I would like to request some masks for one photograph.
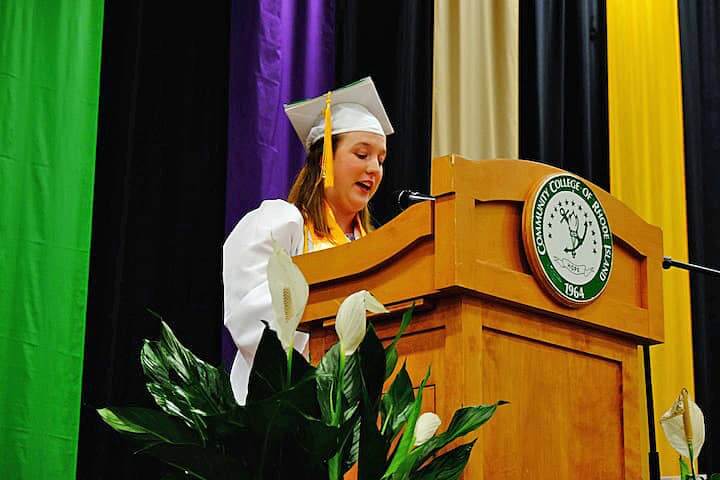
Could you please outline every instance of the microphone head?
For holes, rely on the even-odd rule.
[[[410,190],[401,190],[395,192],[397,203],[400,209],[404,210],[410,206],[410,205],[424,201],[433,201],[436,199],[429,195],[423,194]]]
[[[408,197],[411,191],[408,190],[399,190],[392,193],[395,199],[397,204],[401,211],[405,209],[409,206]]]

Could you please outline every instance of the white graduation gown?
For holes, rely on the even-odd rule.
[[[303,253],[303,217],[295,206],[282,200],[266,200],[257,209],[244,216],[229,235],[223,247],[224,317],[224,324],[231,334],[238,349],[231,369],[231,382],[236,401],[242,405],[246,403],[249,375],[255,353],[264,327],[260,320],[266,320],[274,330],[275,322],[267,279],[267,264],[272,251],[273,239],[292,256]],[[303,353],[308,341],[308,334],[296,332],[294,348]]]

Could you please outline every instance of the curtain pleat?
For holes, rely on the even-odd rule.
[[[305,162],[306,155],[302,144],[284,113],[283,104],[320,95],[334,87],[334,0],[237,0],[232,2],[232,14],[230,22],[230,63],[226,206],[225,227],[228,235],[243,215],[259,206],[262,201],[268,199],[286,198],[293,181]],[[222,342],[223,361],[229,368],[237,350],[228,332],[224,330]]]
[[[206,361],[219,365],[222,296],[220,251],[224,235],[224,193],[226,157],[229,0],[213,2],[200,8],[135,0],[124,2],[108,2],[105,16],[93,225],[79,452],[78,479],[112,479],[161,478],[169,469],[147,455],[133,455],[133,446],[101,422],[94,408],[109,406],[151,406],[155,404],[146,390],[139,357],[143,339],[159,337],[160,323],[147,309],[157,312],[172,327],[180,340]]]
[[[718,180],[720,176],[720,136],[720,8],[716,2],[685,2],[679,2],[680,30],[682,61],[683,105],[685,136],[685,157],[688,223],[689,257],[691,262],[720,268],[720,251],[718,240],[720,236],[720,184]],[[720,472],[720,435],[715,433],[720,415],[720,398],[717,387],[717,373],[720,369],[720,356],[713,353],[713,345],[720,336],[720,296],[716,294],[720,289],[720,279],[700,274],[691,274],[691,290],[693,329],[693,342],[696,400],[705,413],[708,426],[705,443],[699,459],[701,472]]]
[[[434,88],[432,133],[432,157],[456,153],[472,159],[493,158],[518,158],[518,111],[519,98],[518,71],[519,8],[517,0],[494,2],[470,0],[436,0],[435,7],[433,84]]]
[[[687,236],[680,53],[677,4],[671,1],[641,0],[632,2],[609,0],[607,4],[609,135],[610,143],[610,192],[631,207],[647,221],[662,228],[665,254],[678,259],[686,259],[688,252]],[[693,357],[688,273],[675,269],[663,273],[665,328],[665,343],[651,348],[655,411],[659,417],[671,404],[684,386],[693,391]],[[662,475],[678,475],[677,455],[660,433],[658,440]],[[643,461],[647,461],[647,448],[643,448]]]
[[[607,81],[605,11],[605,2],[601,0],[564,0],[554,1],[537,0],[524,2],[520,11],[520,51],[519,150],[521,158],[544,162],[567,170],[591,181],[609,191],[608,127],[607,120]]]
[[[320,2],[313,0],[248,0],[233,2],[232,11],[230,47],[230,78],[228,136],[228,162],[226,230],[228,234],[243,215],[258,206],[261,201],[270,198],[285,198],[295,177],[305,162],[305,152],[302,144],[284,113],[283,104],[319,95],[333,88],[334,64],[334,2]]]
[[[97,128],[103,1],[91,0],[83,2],[30,0],[24,1],[0,1],[0,477],[4,479],[75,479],[90,243]]]

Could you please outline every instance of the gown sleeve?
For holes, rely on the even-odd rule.
[[[282,200],[266,200],[256,209],[243,217],[227,238],[223,247],[224,322],[238,349],[231,369],[231,382],[236,401],[241,405],[245,403],[250,371],[255,353],[264,327],[260,320],[266,320],[274,330],[275,322],[267,279],[267,262],[273,250],[272,243],[273,239],[292,256],[303,252],[303,217],[295,206]],[[307,345],[308,334],[295,332],[295,348],[302,352]]]

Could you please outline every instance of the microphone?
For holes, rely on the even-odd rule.
[[[397,196],[395,196],[397,204],[401,210],[405,210],[407,208],[411,205],[424,201],[436,201],[435,197],[417,192],[409,190],[402,190],[395,192]]]

